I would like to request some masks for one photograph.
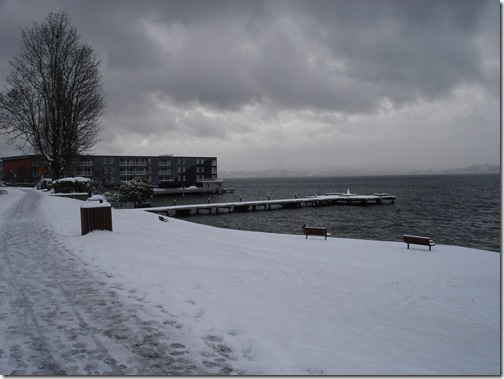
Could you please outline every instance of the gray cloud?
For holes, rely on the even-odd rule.
[[[358,82],[371,83],[378,88],[374,98],[386,96],[398,104],[413,101],[419,97],[435,97],[448,95],[454,87],[463,83],[477,83],[484,79],[484,74],[479,51],[474,38],[481,23],[481,14],[486,4],[473,1],[430,1],[426,0],[414,1],[358,1],[356,6],[353,2],[344,1],[330,2],[315,0],[312,5],[302,2],[312,13],[312,22],[308,24],[312,34],[330,48],[334,57],[339,57],[347,68],[346,73]],[[320,25],[315,23],[316,19],[325,21]],[[497,25],[497,16],[493,21],[493,28]],[[498,49],[497,43],[493,48]]]
[[[411,137],[407,128],[426,128],[420,123],[412,123],[412,118],[439,123],[453,141],[443,147],[458,152],[466,131],[456,127],[458,120],[453,113],[472,101],[467,120],[489,131],[475,144],[487,154],[465,153],[464,161],[494,158],[500,147],[494,144],[489,155],[488,142],[498,135],[499,57],[499,5],[496,1],[428,0],[228,0],[141,1],[129,0],[0,0],[0,84],[10,71],[8,62],[18,49],[20,27],[30,26],[33,21],[43,21],[48,12],[66,10],[84,40],[91,45],[102,61],[102,73],[109,104],[103,119],[104,131],[99,149],[119,151],[132,148],[137,140],[145,141],[138,150],[158,154],[167,152],[146,150],[147,140],[157,149],[189,149],[190,144],[210,147],[232,160],[236,151],[229,144],[241,145],[250,155],[261,150],[265,161],[280,151],[287,156],[295,149],[274,147],[266,142],[268,138],[283,138],[284,144],[305,152],[321,141],[310,137],[313,130],[326,133],[328,146],[339,146],[340,151],[360,151],[363,163],[374,142],[364,139],[366,128],[358,119],[378,126],[394,140],[404,141]],[[431,119],[432,111],[439,104],[449,104],[451,108]],[[128,145],[121,147],[116,141],[119,133],[123,142],[131,135]],[[319,165],[325,160],[317,155],[313,159],[313,165]],[[320,150],[326,155],[336,156],[329,147]],[[383,117],[393,119],[394,128],[388,127]],[[468,90],[479,94],[468,100]]]

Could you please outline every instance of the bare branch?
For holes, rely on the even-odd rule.
[[[71,161],[78,155],[93,147],[99,140],[98,136],[100,129],[99,119],[106,105],[99,68],[100,63],[89,46],[81,42],[76,30],[71,27],[69,17],[64,13],[50,13],[43,24],[34,23],[32,28],[23,29],[20,52],[11,63],[12,71],[6,80],[7,84],[5,93],[0,93],[0,133],[6,135],[10,143],[20,141],[44,156],[51,165],[53,178],[59,178],[66,170]]]

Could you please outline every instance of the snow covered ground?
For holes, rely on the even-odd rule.
[[[405,243],[312,237],[226,230],[174,219],[162,223],[156,215],[142,210],[113,210],[113,232],[97,231],[80,236],[80,201],[55,197],[36,191],[9,188],[7,194],[0,195],[1,270],[0,343],[0,373],[50,373],[54,371],[79,374],[146,374],[183,373],[325,375],[497,375],[501,374],[500,329],[500,253],[437,244],[429,253],[428,247],[411,245],[407,251]],[[36,265],[26,251],[37,252]],[[296,217],[293,210],[285,217]]]

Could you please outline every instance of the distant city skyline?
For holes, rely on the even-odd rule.
[[[267,177],[319,177],[340,176],[344,177],[357,176],[376,176],[399,175],[452,174],[496,174],[500,173],[500,164],[485,164],[481,165],[476,165],[465,167],[458,167],[442,169],[419,169],[414,167],[396,166],[362,166],[314,168],[302,170],[303,169],[282,169],[250,170],[224,171],[219,172],[220,178]]]
[[[102,121],[101,141],[90,154],[141,155],[217,156],[220,172],[290,169],[309,169],[378,166],[414,167],[418,170],[442,170],[487,164],[494,165],[500,163],[500,2],[493,0],[280,0],[276,1],[260,0],[130,0],[0,0],[0,91],[4,91],[5,80],[11,71],[10,61],[20,50],[21,29],[43,22],[50,12],[66,11],[83,41],[90,45],[102,63],[100,68],[108,103]],[[0,136],[0,157],[24,154]]]

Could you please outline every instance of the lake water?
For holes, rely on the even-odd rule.
[[[212,203],[256,200],[279,199],[337,192],[345,193],[349,188],[352,193],[363,195],[385,192],[396,196],[395,204],[370,205],[366,206],[350,205],[337,205],[322,207],[309,207],[240,213],[221,213],[217,215],[191,215],[183,218],[189,221],[225,228],[277,233],[302,234],[302,225],[326,227],[333,237],[379,240],[402,241],[403,234],[410,234],[428,236],[438,244],[456,245],[500,252],[501,238],[500,205],[501,183],[499,174],[467,174],[463,175],[435,175],[339,177],[267,178],[225,179],[225,188],[234,188],[234,193],[217,195],[164,197],[153,198],[152,206],[173,205],[175,199],[178,205],[207,203],[209,198]]]

